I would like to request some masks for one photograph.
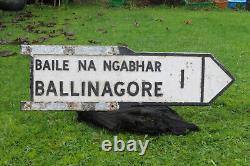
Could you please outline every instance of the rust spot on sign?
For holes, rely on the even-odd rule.
[[[107,110],[111,111],[115,111],[119,109],[119,104],[116,102],[113,102],[109,103],[108,107],[109,109]]]

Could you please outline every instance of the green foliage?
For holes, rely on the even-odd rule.
[[[96,43],[100,45],[127,45],[132,49],[136,51],[203,52],[211,52],[236,78],[235,83],[220,97],[210,107],[174,107],[183,118],[196,124],[200,127],[201,131],[184,136],[175,136],[167,134],[159,136],[147,136],[128,133],[112,133],[85,123],[77,123],[76,118],[76,113],[70,112],[21,112],[19,103],[23,100],[29,100],[29,57],[20,55],[20,45],[1,45],[0,50],[9,50],[16,51],[19,55],[7,58],[0,58],[0,165],[249,165],[250,161],[250,80],[250,49],[249,45],[250,37],[250,24],[249,13],[243,11],[237,12],[229,10],[192,11],[181,8],[170,9],[165,7],[154,7],[129,9],[103,8],[92,6],[74,6],[67,8],[52,8],[44,6],[43,8],[30,6],[26,8],[36,16],[12,24],[12,19],[16,18],[16,13],[4,12],[0,16],[2,25],[7,25],[0,32],[0,39],[13,40],[19,37],[26,37],[30,40],[45,36],[47,34],[38,34],[25,31],[26,25],[35,22],[56,22],[55,27],[39,27],[40,30],[49,32],[54,30],[59,33],[61,29],[75,33],[74,39],[69,39],[61,33],[54,37],[47,40],[41,44],[92,45]],[[118,153],[101,151],[101,142],[106,139],[112,140],[114,135],[126,141],[130,139],[150,139],[148,150],[145,155],[141,157],[136,153],[130,152]]]

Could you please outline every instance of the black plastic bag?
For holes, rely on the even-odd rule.
[[[88,112],[78,112],[78,121],[85,121],[101,127],[103,127],[111,131],[119,132],[120,131],[125,131],[137,133],[156,135],[169,132],[176,135],[182,135],[186,134],[191,131],[199,131],[198,127],[194,124],[184,121],[175,111],[170,108],[166,106],[156,105],[151,106],[135,105],[128,105],[120,108],[119,111],[107,112],[96,112],[92,111]]]

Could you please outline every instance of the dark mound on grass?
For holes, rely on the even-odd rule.
[[[78,112],[78,121],[85,121],[101,127],[103,127],[111,131],[119,132],[120,131],[125,131],[137,133],[156,135],[165,133],[169,132],[176,135],[182,135],[186,134],[191,131],[199,131],[198,127],[194,124],[184,121],[175,111],[170,108],[166,106],[129,106],[122,108],[116,112]]]

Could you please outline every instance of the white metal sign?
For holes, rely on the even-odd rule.
[[[74,102],[78,103],[93,102],[99,103],[100,102],[106,103],[113,102],[161,102],[170,105],[207,105],[226,89],[233,81],[233,77],[226,71],[222,65],[217,62],[211,54],[179,53],[139,53],[116,55],[107,53],[102,56],[85,52],[85,54],[75,54],[74,51],[69,54],[62,53],[58,54],[49,54],[47,51],[45,54],[37,53],[32,54],[31,81],[31,95],[34,102],[58,102],[65,103]]]

